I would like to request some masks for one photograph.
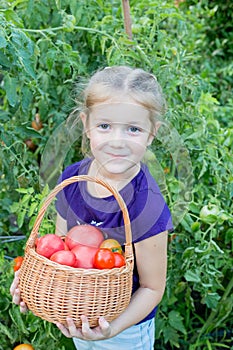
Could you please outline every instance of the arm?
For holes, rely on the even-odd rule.
[[[152,311],[154,307],[158,305],[161,300],[164,293],[166,282],[167,258],[167,232],[164,232],[140,242],[135,245],[137,266],[140,279],[140,288],[135,292],[127,309],[116,320],[112,321],[112,326],[117,334],[130,326],[139,322],[144,318]]]
[[[59,324],[58,327],[66,337],[78,337],[82,339],[96,340],[109,338],[114,336],[131,326],[139,322],[146,317],[161,300],[164,292],[166,281],[167,257],[167,232],[164,232],[135,244],[135,249],[137,265],[140,281],[140,287],[134,294],[127,309],[117,318],[109,324],[106,320],[100,318],[98,327],[91,329],[88,324],[88,320],[84,315],[82,318],[82,329],[77,329],[71,319],[67,320],[68,324],[68,329]]]

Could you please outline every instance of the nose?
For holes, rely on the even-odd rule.
[[[125,138],[123,134],[123,131],[119,129],[116,129],[112,131],[108,142],[111,147],[116,148],[123,148],[125,145]]]

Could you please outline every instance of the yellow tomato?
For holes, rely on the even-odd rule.
[[[17,346],[12,350],[34,350],[34,348],[29,344],[21,344]]]
[[[120,254],[124,253],[122,252],[122,248],[120,244],[117,240],[113,239],[106,239],[101,243],[100,248],[105,248],[110,250],[115,253],[116,252],[120,253]]]

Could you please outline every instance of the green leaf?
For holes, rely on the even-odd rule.
[[[186,330],[183,323],[183,318],[178,311],[172,310],[174,311],[169,312],[168,317],[170,326],[171,326],[175,329],[183,333],[184,334],[186,334]]]
[[[22,136],[20,137],[27,138],[42,138],[42,135],[37,131],[32,128],[23,126],[20,126],[15,128],[15,132],[19,134],[20,135]]]
[[[13,30],[12,33],[12,44],[14,48],[17,58],[26,71],[31,77],[35,79],[36,75],[34,69],[34,60],[33,62],[34,54],[34,44],[27,35],[23,32],[19,30]]]
[[[184,276],[186,280],[186,281],[191,282],[197,282],[197,283],[201,281],[199,276],[197,274],[190,270],[186,271],[186,272]]]
[[[0,64],[2,67],[9,68],[11,67],[11,63],[8,58],[4,53],[0,51]]]
[[[180,347],[179,344],[179,337],[177,331],[172,327],[169,326],[165,327],[163,331],[164,336],[164,340],[166,344],[167,343],[169,342],[179,348]]]
[[[221,298],[218,293],[214,292],[215,293],[209,293],[203,298],[203,302],[211,309],[216,309],[216,308],[218,304],[218,302],[220,299]]]
[[[17,223],[20,229],[23,225],[24,221],[24,220],[26,213],[26,209],[23,209],[25,210],[21,210],[18,214],[17,221]]]
[[[22,314],[21,314],[18,306],[14,307],[12,308],[14,309],[10,309],[9,312],[11,318],[13,322],[17,327],[23,334],[29,334],[29,333],[24,323],[22,318]]]
[[[32,203],[31,203],[28,215],[30,218],[36,211],[37,206],[38,208],[38,203],[36,202]]]
[[[25,207],[28,203],[31,197],[31,195],[29,194],[25,194],[22,199],[21,202],[22,205],[23,203]]]
[[[23,112],[27,113],[29,111],[31,102],[32,102],[33,96],[33,94],[30,88],[26,86],[22,86],[24,87],[21,89],[22,94],[20,95],[22,96],[21,99],[22,106]]]
[[[4,14],[7,21],[21,27],[23,24],[23,23],[22,19],[18,16],[17,11],[14,11],[13,9],[9,9],[5,11],[4,10]]]
[[[15,190],[19,193],[23,194],[27,194],[28,193],[28,189],[24,188],[18,188]]]
[[[16,213],[20,207],[20,204],[18,202],[14,202],[10,207],[11,213]]]
[[[6,92],[6,95],[10,105],[13,107],[16,105],[18,99],[17,92],[17,85],[18,81],[17,79],[12,77],[8,74],[6,74],[4,78],[4,88]]]
[[[30,231],[32,229],[35,222],[36,218],[35,216],[32,216],[29,222],[28,227]]]
[[[0,49],[3,48],[5,48],[7,45],[7,40],[5,38],[4,31],[0,29]]]
[[[6,326],[0,322],[0,333],[3,334],[9,338],[12,343],[15,341],[14,336],[9,330],[9,327]]]

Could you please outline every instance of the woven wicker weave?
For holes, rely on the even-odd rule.
[[[80,176],[75,176],[65,180],[54,188],[45,201],[37,216],[33,229],[26,244],[24,261],[20,270],[20,287],[22,299],[33,313],[41,318],[54,323],[59,322],[65,325],[67,316],[72,317],[77,327],[81,326],[80,315],[87,315],[91,327],[97,326],[99,317],[104,316],[109,322],[121,314],[130,302],[132,287],[133,257],[131,227],[127,208],[120,194],[112,187],[101,180],[85,175]],[[123,215],[125,227],[125,252],[126,264],[124,267],[104,270],[74,268],[58,264],[38,254],[35,250],[35,242],[39,233],[39,228],[47,208],[58,193],[65,187],[77,181],[90,181],[100,184],[109,190],[114,196],[118,203]]]

